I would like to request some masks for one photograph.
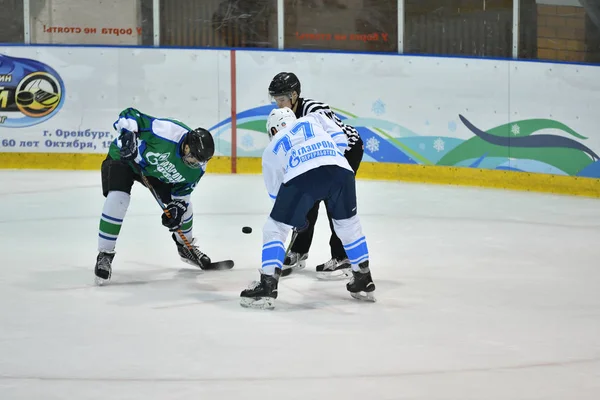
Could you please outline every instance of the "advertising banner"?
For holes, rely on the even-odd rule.
[[[600,177],[600,134],[597,129],[600,117],[596,109],[600,101],[600,67],[594,66],[456,58],[303,52],[120,48],[116,47],[35,47],[0,47],[0,152],[87,153],[104,153],[115,136],[112,125],[121,110],[131,106],[156,117],[175,118],[190,126],[209,128],[215,137],[217,156],[232,156],[232,146],[238,158],[259,157],[268,142],[265,127],[267,117],[274,105],[268,95],[268,86],[273,76],[282,71],[295,72],[301,82],[300,96],[328,103],[343,121],[358,128],[364,142],[366,162],[409,164],[431,166],[452,166],[545,173],[569,176]]]
[[[230,51],[186,51],[178,50],[76,47],[9,47],[0,49],[0,152],[21,152],[66,153],[75,152],[104,153],[115,136],[113,124],[122,110],[131,107],[159,118],[174,118],[191,127],[208,127],[230,116]],[[223,149],[217,143],[217,153],[230,154],[230,145]],[[223,137],[230,142],[228,135]]]

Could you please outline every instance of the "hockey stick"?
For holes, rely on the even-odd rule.
[[[172,218],[168,210],[158,194],[154,188],[150,183],[147,178],[143,173],[141,166],[134,162],[130,163],[139,174],[141,178],[144,185],[149,189],[157,203],[161,208],[168,218]],[[210,270],[231,269],[234,265],[233,260],[222,260],[224,261],[213,262],[205,268],[202,268]],[[193,254],[193,247],[181,229],[177,229],[176,232],[179,236],[188,250]]]
[[[286,250],[286,252],[284,258],[284,262],[286,261],[285,260],[288,256],[295,241],[298,235],[298,231],[295,227],[292,232],[292,236],[289,244]],[[280,276],[284,277],[290,275],[292,272],[293,268],[283,269],[282,267],[282,275]]]

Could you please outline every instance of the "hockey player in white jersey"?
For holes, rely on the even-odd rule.
[[[240,304],[245,307],[269,309],[274,307],[274,301],[278,295],[278,283],[285,256],[285,243],[292,228],[300,230],[307,225],[307,214],[317,201],[327,200],[328,211],[332,216],[334,228],[342,242],[351,264],[353,278],[345,285],[353,298],[374,301],[373,292],[375,288],[370,272],[368,247],[357,212],[357,207],[354,172],[343,154],[348,143],[346,136],[337,125],[319,113],[313,113],[298,119],[290,108],[282,108],[271,111],[267,122],[267,128],[271,142],[264,151],[262,159],[262,171],[268,194],[275,203],[263,228],[262,265],[260,279],[241,292]]]

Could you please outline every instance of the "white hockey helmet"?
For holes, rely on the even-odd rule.
[[[267,129],[270,140],[278,132],[283,129],[290,126],[296,119],[294,112],[289,108],[285,107],[283,108],[276,108],[271,111],[268,118],[267,123]]]

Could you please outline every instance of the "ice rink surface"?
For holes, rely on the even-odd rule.
[[[414,399],[498,400],[517,399],[598,400],[600,394],[600,200],[553,195],[472,188],[364,181],[358,182],[359,212],[368,242],[378,303],[362,303],[349,297],[344,281],[322,282],[315,279],[314,266],[329,259],[327,221],[322,207],[307,269],[281,280],[275,311],[250,310],[239,307],[239,292],[258,277],[261,249],[261,229],[271,205],[260,176],[205,175],[192,197],[195,211],[195,233],[203,250],[216,259],[232,258],[237,264],[231,271],[201,272],[180,261],[168,230],[160,225],[160,210],[148,191],[137,183],[118,243],[111,286],[99,287],[92,285],[99,219],[103,203],[98,172],[0,171],[0,400],[107,399],[283,400]],[[240,231],[246,224],[255,230],[248,236]]]

